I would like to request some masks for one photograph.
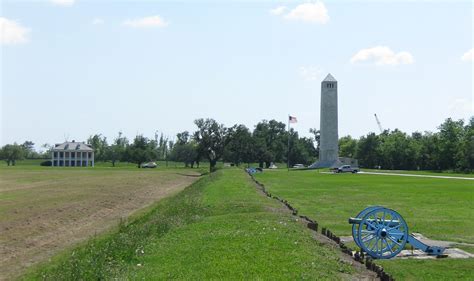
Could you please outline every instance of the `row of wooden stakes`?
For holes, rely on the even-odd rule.
[[[395,280],[391,275],[384,271],[383,267],[376,264],[370,256],[365,256],[362,251],[356,251],[352,249],[343,243],[340,238],[327,228],[323,227],[321,229],[321,233],[338,244],[342,252],[351,256],[355,261],[365,264],[366,268],[376,273],[379,278],[383,281],[391,281]],[[296,215],[306,223],[308,228],[316,232],[318,231],[318,222],[304,215],[298,215],[298,210],[291,205],[288,201],[283,199],[276,196],[272,196],[272,194],[266,190],[264,185],[255,179],[253,175],[249,173],[249,174],[252,179],[263,193],[267,196],[276,200],[277,200],[287,207],[292,213],[295,217]]]

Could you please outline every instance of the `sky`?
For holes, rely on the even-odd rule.
[[[1,116],[0,145],[31,140],[38,147],[45,143],[54,144],[67,140],[86,141],[91,134],[101,133],[111,142],[120,132],[131,139],[139,133],[152,138],[157,131],[172,139],[179,132],[196,130],[193,121],[198,118],[213,118],[227,126],[243,124],[252,129],[260,121],[274,119],[286,123],[289,115],[296,116],[299,122],[291,126],[303,136],[309,136],[309,128],[319,128],[321,82],[329,72],[338,80],[339,135],[359,137],[370,132],[379,132],[373,113],[378,116],[384,129],[399,129],[408,133],[416,131],[434,131],[447,118],[466,119],[474,116],[473,93],[474,83],[473,2],[469,1],[88,1],[75,0],[24,1],[0,0],[0,76]]]

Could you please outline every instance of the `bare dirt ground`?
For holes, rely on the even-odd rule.
[[[47,260],[60,251],[87,239],[96,234],[101,233],[117,225],[121,219],[126,218],[133,213],[150,205],[160,199],[180,191],[198,179],[197,174],[191,171],[137,170],[91,169],[44,169],[32,170],[15,168],[15,169],[0,169],[0,280],[14,279],[34,264]]]

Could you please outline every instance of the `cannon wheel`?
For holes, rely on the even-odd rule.
[[[407,242],[408,234],[408,227],[402,216],[395,211],[390,209],[381,207],[372,210],[366,213],[361,222],[357,234],[359,243],[361,244],[361,248],[370,256],[377,259],[388,259],[394,257],[403,250]]]
[[[358,239],[358,231],[360,224],[353,224],[352,227],[352,234],[354,241],[360,249],[362,247]],[[380,206],[371,206],[366,208],[357,214],[356,218],[362,218],[366,214],[371,211],[378,208],[383,208]]]

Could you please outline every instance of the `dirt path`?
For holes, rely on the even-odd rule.
[[[133,213],[150,205],[160,199],[180,191],[198,179],[195,173],[179,174],[171,171],[167,172],[161,171],[91,171],[54,170],[50,171],[24,171],[20,173],[0,173],[0,233],[0,280],[12,279],[21,274],[27,268],[39,262],[44,261],[60,251],[116,226],[122,218],[127,218]]]

